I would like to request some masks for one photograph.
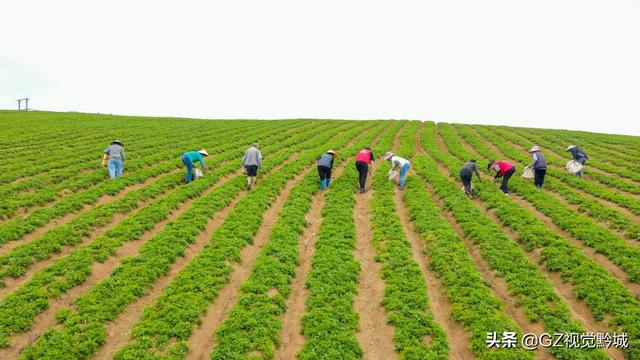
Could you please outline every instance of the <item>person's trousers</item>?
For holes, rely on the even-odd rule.
[[[536,187],[541,189],[543,186],[544,180],[546,173],[546,169],[534,169],[534,183]]]
[[[368,173],[368,164],[362,161],[358,161],[354,164],[356,164],[356,168],[359,174],[359,185],[361,190],[365,189],[366,181]]]
[[[324,166],[317,166],[318,172],[320,179],[321,188],[324,192],[330,185],[331,177],[331,168]]]
[[[516,171],[515,166],[514,168],[506,172],[503,176],[502,183],[500,189],[504,192],[502,193],[508,194],[509,190],[508,185],[508,183],[510,179],[515,172]]]
[[[584,166],[587,160],[586,158],[580,158],[576,160],[579,163]],[[584,174],[583,171],[583,169],[580,170],[580,171],[576,173],[577,176],[582,178]]]
[[[400,175],[399,183],[400,189],[404,189],[406,176],[408,171],[410,167],[410,164],[406,164],[401,168],[399,176]]]
[[[189,158],[185,156],[181,158],[183,163],[186,166],[187,172],[185,179],[185,183],[189,183],[189,182],[193,181],[194,177],[193,170],[193,164],[190,158]]]
[[[123,162],[120,158],[110,157],[108,161],[108,169],[110,178],[121,177],[123,172]]]
[[[460,177],[462,181],[464,188],[466,194],[471,194],[471,184],[473,172],[471,171],[461,171],[460,173]]]

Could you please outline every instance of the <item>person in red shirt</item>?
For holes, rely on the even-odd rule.
[[[500,188],[504,194],[508,195],[509,190],[508,187],[508,182],[511,177],[515,172],[516,170],[515,166],[511,163],[507,161],[502,160],[498,161],[493,161],[493,160],[489,162],[487,168],[490,170],[494,170],[496,173],[494,180],[496,180],[502,177],[502,183]]]
[[[366,192],[365,186],[369,167],[374,159],[374,156],[369,146],[365,146],[362,150],[358,152],[355,158],[355,162],[356,168],[359,174],[359,179],[360,193]]]

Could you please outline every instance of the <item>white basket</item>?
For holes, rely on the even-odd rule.
[[[198,168],[194,168],[194,176],[196,179],[202,177],[203,175],[202,170]]]
[[[570,160],[566,165],[566,170],[572,174],[575,174],[581,171],[583,167],[581,164],[574,160]]]
[[[399,172],[394,170],[390,170],[388,174],[388,179],[390,180],[394,180],[395,178],[399,173]]]
[[[529,167],[525,167],[523,174],[520,176],[526,179],[533,179],[534,177],[534,172],[533,168]]]

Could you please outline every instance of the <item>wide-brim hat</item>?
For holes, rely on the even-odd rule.
[[[540,150],[539,146],[536,145],[532,147],[529,151],[529,152],[533,152],[540,151]]]
[[[328,150],[326,153],[334,155],[336,154],[335,151],[331,150]]]
[[[208,152],[204,149],[200,150],[197,152],[205,156],[209,156]]]
[[[576,147],[576,145],[570,145],[570,147],[569,145],[565,151],[568,151]]]
[[[123,146],[124,146],[122,142],[118,140],[114,140],[110,143],[113,144],[117,144]]]
[[[384,160],[388,160],[394,155],[393,152],[389,151],[384,155]]]

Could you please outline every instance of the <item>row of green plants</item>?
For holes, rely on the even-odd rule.
[[[618,193],[585,179],[579,178],[568,173],[562,169],[553,172],[553,176],[561,180],[568,185],[586,192],[591,195],[613,202],[629,210],[636,215],[640,215],[640,201]],[[488,130],[487,127],[479,126],[473,127],[482,137],[486,139],[500,150],[503,154],[511,159],[518,160],[524,163],[530,163],[530,158],[514,148],[508,145],[504,138]]]
[[[475,206],[460,189],[458,182],[452,183],[448,174],[441,173],[434,161],[427,158],[416,168],[420,175],[432,185],[435,192],[443,201],[445,209],[451,213],[464,232],[465,236],[479,247],[480,253],[487,263],[507,284],[510,295],[516,299],[531,322],[542,322],[548,333],[581,333],[585,331],[578,322],[571,319],[571,315],[567,304],[557,296],[549,279],[528,259],[519,245],[513,242],[502,232],[502,228],[487,216],[484,210]],[[470,156],[456,139],[450,126],[440,124],[440,134],[448,150],[453,154],[462,154],[455,158],[441,151],[433,136],[435,130],[432,122],[424,125],[422,143],[429,153],[443,165],[449,174],[456,175],[460,167],[460,163]],[[606,359],[604,352],[553,347],[548,350],[557,357],[565,359]],[[477,192],[490,194],[505,202],[505,196],[491,183],[476,184]]]
[[[576,131],[566,131],[550,129],[545,129],[544,132],[557,137],[563,141],[574,143],[584,144],[596,146],[603,150],[614,158],[625,157],[635,163],[640,155],[640,146],[636,137],[620,136],[608,134],[587,133]]]
[[[132,341],[116,355],[116,359],[133,359],[146,358],[155,353],[165,353],[167,358],[183,358],[188,351],[187,341],[200,316],[228,282],[233,262],[238,262],[242,248],[252,241],[262,222],[261,216],[247,217],[247,214],[261,214],[275,199],[287,182],[297,173],[303,172],[327,146],[336,148],[343,159],[358,146],[370,142],[385,125],[380,124],[362,136],[347,148],[342,149],[360,130],[345,132],[328,140],[318,139],[318,147],[309,149],[294,162],[280,170],[283,175],[261,183],[247,197],[240,201],[222,226],[213,233],[209,243],[203,250],[172,282],[153,305],[147,308],[141,320],[132,330]],[[215,358],[230,359],[246,357],[248,352],[259,351],[265,357],[273,357],[275,346],[274,340],[278,337],[278,311],[284,311],[284,298],[270,295],[268,290],[287,285],[294,274],[297,256],[289,257],[297,254],[297,241],[304,228],[305,222],[304,217],[310,205],[312,195],[318,190],[317,174],[311,170],[290,193],[268,240],[256,259],[249,278],[243,282],[239,299],[220,328],[216,340],[218,346],[211,357]],[[279,263],[278,254],[284,255],[283,264]],[[238,231],[240,224],[242,231]]]
[[[183,186],[173,191],[166,197],[160,199],[143,208],[109,231],[103,236],[98,238],[87,246],[73,250],[70,255],[57,260],[52,265],[37,273],[27,282],[16,291],[8,295],[0,304],[0,331],[1,345],[8,346],[8,337],[15,333],[27,330],[35,316],[48,308],[49,299],[57,297],[62,293],[81,283],[91,274],[92,264],[96,261],[104,261],[110,256],[115,254],[119,246],[125,242],[138,239],[146,232],[150,230],[159,222],[167,218],[171,212],[179,207],[182,203],[200,196],[223,176],[230,174],[239,168],[237,163],[229,162],[187,186]],[[314,135],[306,133],[290,139],[290,144],[302,141]],[[267,152],[280,146],[277,142],[264,149]],[[276,153],[272,156],[280,158],[289,152],[287,148],[280,154]],[[213,190],[213,194],[224,193],[224,190]],[[236,179],[231,183],[236,185],[241,180]]]
[[[113,320],[148,289],[153,286],[156,280],[168,272],[175,261],[204,229],[205,224],[217,211],[231,202],[245,185],[244,176],[237,176],[231,181],[193,202],[192,207],[144,244],[139,255],[122,261],[109,277],[91,287],[89,291],[75,300],[75,309],[66,309],[58,313],[57,318],[63,325],[62,329],[50,329],[37,341],[25,349],[19,358],[26,359],[55,358],[56,354],[66,353],[68,358],[76,358],[81,359],[90,357],[104,340],[106,335],[105,322]],[[260,182],[263,187],[262,191],[253,191],[249,194],[256,197],[261,194],[267,198],[277,196],[277,190],[273,182],[284,184],[287,177],[293,176],[286,161],[291,155],[301,150],[306,146],[315,147],[326,142],[334,135],[328,133],[313,138],[308,144],[297,144],[267,158],[263,164],[263,173],[267,173],[279,164],[285,163],[285,167],[273,174],[266,175]],[[236,211],[233,233],[227,228],[220,240],[221,244],[252,241],[247,232],[253,226],[250,219],[254,218],[256,213],[248,213],[244,211]],[[227,260],[236,259],[239,253],[228,246],[209,255],[228,257]],[[268,204],[268,200],[255,198],[255,204],[264,209]],[[241,238],[234,238],[235,242],[226,237],[236,233],[244,234]],[[369,124],[359,124],[354,127],[365,127]],[[185,329],[178,326],[174,330]],[[297,159],[291,163],[300,163]],[[192,268],[193,260],[188,267]],[[178,314],[172,311],[174,317]],[[217,275],[224,276],[224,272]]]
[[[144,182],[150,178],[174,171],[184,165],[178,160],[179,154],[174,154],[173,159],[158,165],[149,167],[123,177],[104,182],[90,190],[74,194],[66,197],[49,207],[38,209],[27,216],[13,219],[0,224],[0,245],[18,239],[30,232],[49,223],[52,219],[59,218],[72,212],[80,210],[86,205],[95,203],[99,198],[105,195],[116,195],[128,186]],[[246,146],[247,138],[229,143],[225,146],[210,150],[210,155],[220,157],[221,160],[228,159],[238,156],[238,154],[225,151],[229,146],[238,147],[240,143]],[[256,136],[259,140],[264,139],[274,134],[281,134],[285,128],[277,128]],[[211,166],[218,161],[209,161]]]
[[[630,239],[640,239],[640,224],[635,221],[622,212],[604,205],[598,201],[577,191],[560,180],[555,179],[555,175],[547,178],[545,182],[545,189],[556,193],[563,197],[568,203],[577,206],[578,211],[591,217],[600,222],[605,223],[610,227],[624,232],[625,236]],[[464,140],[486,159],[493,158],[499,155],[493,153],[470,129],[468,126],[456,125],[455,128]]]
[[[481,200],[485,202],[487,210],[495,209],[495,214],[504,225],[515,231],[518,240],[527,250],[539,252],[541,264],[549,271],[558,271],[564,280],[568,281],[573,285],[576,296],[587,304],[596,320],[602,321],[607,314],[612,318],[608,323],[609,327],[619,332],[627,332],[631,340],[629,348],[625,350],[626,356],[631,359],[637,358],[640,354],[640,304],[631,292],[598,263],[587,256],[578,248],[571,244],[559,234],[548,228],[545,223],[504,195],[490,184],[479,184],[478,194]],[[431,148],[430,152],[446,164],[451,172],[455,171],[461,159],[457,161]],[[444,139],[452,153],[462,153],[461,144],[456,144],[454,138]]]
[[[121,139],[134,154],[148,149],[141,141],[151,134],[169,137],[173,136],[177,139],[197,138],[214,130],[225,131],[229,129],[261,126],[259,122],[205,121],[185,121],[177,119],[161,119],[103,116],[90,116],[83,114],[47,113],[49,114],[38,114],[33,122],[25,121],[32,114],[18,114],[15,122],[4,125],[16,124],[20,130],[20,134],[11,134],[7,126],[3,126],[3,136],[7,136],[13,145],[10,151],[2,151],[3,158],[20,158],[21,162],[6,162],[0,177],[0,184],[43,174],[55,169],[62,169],[68,166],[84,166],[90,168],[99,163],[101,150],[113,139]],[[30,136],[34,141],[25,141],[24,136]],[[54,132],[46,131],[52,128],[58,130]],[[79,159],[82,164],[78,164],[74,159]],[[169,142],[161,146],[172,146]],[[23,166],[26,162],[31,166]]]
[[[559,159],[552,154],[547,153],[545,155],[548,161],[556,171],[554,173],[559,173],[567,177],[572,177],[590,183],[595,186],[608,190],[624,197],[630,198],[629,194],[640,194],[640,186],[629,183],[616,176],[599,173],[596,171],[588,171],[588,176],[596,182],[575,177],[567,172],[564,167],[566,163],[563,159]],[[525,153],[534,143],[516,134],[511,133],[500,128],[494,127],[487,127],[498,137],[508,139],[517,147],[519,147],[521,152]],[[636,203],[640,203],[640,200],[634,199]]]
[[[80,243],[96,229],[109,223],[116,214],[126,214],[158,196],[163,194],[181,184],[184,175],[182,173],[165,175],[152,184],[127,194],[122,198],[96,207],[80,215],[68,223],[48,231],[35,240],[15,248],[7,254],[0,257],[0,282],[8,276],[15,277],[21,276],[30,268],[33,263],[49,258],[52,254],[60,251],[63,246],[72,246]],[[281,146],[287,146],[291,143],[291,139],[300,140],[292,130],[275,135],[270,141],[273,143],[265,148],[265,153],[268,157],[269,152]],[[226,155],[234,156],[234,159],[223,159],[220,155],[209,158],[210,165],[225,161],[236,161],[246,146],[245,142],[226,144]],[[309,137],[316,133],[316,127],[301,133],[305,137]]]
[[[419,265],[413,258],[411,244],[406,236],[398,214],[394,198],[395,183],[388,180],[386,175],[391,166],[385,161],[377,167],[373,176],[373,195],[371,205],[373,241],[376,249],[376,260],[382,264],[380,274],[386,285],[382,302],[390,324],[394,326],[394,345],[401,359],[448,359],[448,351],[447,336],[440,325],[435,321],[430,310],[426,284]],[[410,122],[402,132],[400,138],[400,145],[396,152],[402,156],[411,159],[415,153],[415,135],[420,122]]]
[[[533,354],[520,349],[496,348],[489,348],[486,343],[487,333],[517,332],[522,335],[522,330],[504,311],[504,305],[491,290],[490,286],[476,268],[463,242],[443,216],[438,205],[431,196],[420,177],[408,177],[403,198],[408,210],[411,221],[424,240],[426,253],[429,259],[428,268],[434,272],[445,287],[447,298],[452,303],[451,317],[462,324],[470,334],[470,347],[477,359],[533,359]],[[427,161],[423,155],[419,155],[413,160],[413,165],[417,172],[427,169],[423,164]],[[461,339],[451,339],[451,341],[461,341]]]
[[[101,182],[109,180],[106,169],[100,165],[103,149],[109,141],[99,149],[94,149],[66,157],[54,156],[60,163],[48,164],[43,165],[50,167],[61,167],[59,169],[38,174],[27,178],[22,181],[3,186],[0,190],[0,196],[10,200],[0,205],[0,217],[9,218],[15,216],[18,210],[26,211],[36,206],[43,206],[59,198],[63,190],[65,195],[89,188]],[[127,146],[126,174],[132,173],[149,166],[172,160],[178,155],[180,150],[194,143],[205,143],[210,147],[215,145],[219,147],[223,145],[222,141],[232,141],[236,131],[242,131],[242,129],[233,129],[221,132],[217,129],[212,131],[193,134],[192,128],[182,133],[166,133],[150,134],[145,137],[135,137],[135,146]],[[158,139],[169,138],[173,137],[177,139],[163,146],[158,145]],[[263,127],[262,133],[269,128]],[[253,135],[261,133],[254,131]]]
[[[627,192],[631,194],[640,194],[640,184],[625,180],[618,176],[611,176],[616,174],[603,173],[594,169],[590,169],[588,172],[589,177],[599,182],[601,186],[611,187],[616,189],[623,194]],[[491,129],[498,134],[507,138],[514,142],[517,145],[522,147],[525,152],[529,147],[536,144],[529,139],[525,138],[518,134],[498,127],[492,127]],[[566,174],[565,165],[569,158],[559,158],[553,154],[547,151],[545,154],[548,164],[557,169],[557,171],[564,171]]]
[[[354,257],[356,236],[353,212],[355,204],[355,192],[357,188],[357,173],[355,167],[347,166],[340,177],[331,185],[331,189],[325,196],[326,202],[321,214],[323,218],[317,236],[311,269],[307,275],[305,284],[309,292],[306,302],[306,310],[301,320],[305,342],[297,357],[301,359],[358,359],[362,357],[363,351],[355,336],[359,329],[358,316],[353,307],[361,267]]]
[[[586,217],[582,216],[580,212],[569,207],[545,191],[538,191],[531,183],[516,176],[511,182],[511,189],[547,216],[558,226],[586,245],[605,255],[629,275],[629,280],[635,283],[640,283],[640,248],[633,246],[609,229]],[[473,155],[465,152],[466,151],[460,143],[451,126],[440,126],[443,138],[451,152],[459,154],[458,158],[463,160]],[[552,177],[556,174],[550,174],[548,182],[553,183]]]
[[[623,154],[617,153],[615,155],[608,152],[603,152],[603,147],[586,144],[581,146],[587,153],[589,157],[588,163],[590,167],[606,171],[611,174],[636,181],[640,181],[640,174],[636,171],[630,169],[618,161],[623,157],[627,161],[632,161]],[[540,133],[526,129],[512,128],[508,130],[545,148],[551,150],[557,154],[565,154],[565,161],[571,160],[571,154],[565,151],[568,145],[574,144],[571,142],[567,142],[567,140],[559,138],[549,133],[544,132]]]
[[[168,147],[161,148],[157,145],[148,144],[144,150],[137,152],[129,150],[128,155],[131,159],[126,161],[126,173],[127,177],[135,176],[141,170],[149,170],[149,164],[153,164],[152,168],[162,167],[168,164],[174,164],[172,170],[182,166],[178,156],[191,144],[195,141],[203,143],[205,147],[209,147],[208,151],[212,154],[226,150],[225,146],[229,143],[238,142],[247,142],[247,136],[257,136],[265,133],[272,129],[278,131],[284,131],[286,126],[274,129],[273,125],[268,127],[264,125],[246,134],[234,132],[226,134],[224,138],[216,136],[216,132],[206,133],[196,137],[183,135],[182,140],[177,140]],[[62,178],[53,179],[55,184],[48,184],[40,181],[36,182],[40,188],[32,192],[13,197],[11,201],[5,203],[0,211],[2,216],[9,217],[15,214],[17,209],[28,209],[37,205],[46,205],[59,198],[62,190],[74,194],[81,190],[92,189],[97,185],[112,181],[108,177],[105,169],[99,166],[101,152],[96,152],[93,164],[97,167],[95,171],[79,175],[76,169],[71,168],[63,170]],[[155,143],[159,142],[156,137]]]

